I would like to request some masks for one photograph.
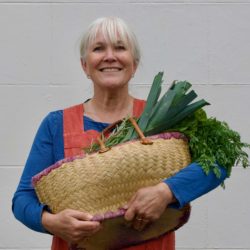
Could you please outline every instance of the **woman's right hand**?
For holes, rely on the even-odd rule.
[[[66,209],[56,214],[52,214],[46,211],[43,212],[42,217],[42,223],[45,229],[52,234],[58,236],[66,241],[70,243],[76,244],[85,238],[92,235],[101,229],[101,222],[91,221],[92,217],[93,216],[87,213],[75,210],[70,209]]]

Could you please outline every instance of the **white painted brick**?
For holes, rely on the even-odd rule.
[[[83,4],[90,3],[97,3],[102,4],[111,3],[115,4],[116,3],[125,3],[129,4],[134,3],[142,3],[140,4],[147,3],[151,3],[155,4],[164,3],[171,4],[175,3],[188,4],[195,4],[199,3],[206,4],[217,3],[215,4],[240,3],[249,3],[250,1],[250,0],[243,0],[239,1],[233,0],[91,0],[62,0],[25,0],[27,1],[21,0],[0,0],[0,3],[31,3],[57,3],[61,4],[66,3],[85,3]]]
[[[19,250],[23,249],[24,250],[50,250],[50,248],[8,248],[8,250]],[[1,249],[7,250],[6,248],[0,248]]]
[[[30,4],[28,5],[34,4],[47,3],[51,3],[51,0],[0,0],[0,3],[5,4],[17,5],[22,4]]]
[[[221,3],[219,4],[234,3],[249,3],[250,1],[248,0],[243,0],[239,1],[235,0],[134,0],[128,2],[139,3],[155,3],[153,4],[163,3],[176,4],[174,3],[189,4],[200,4],[198,3],[206,4],[210,4],[214,3],[216,4]],[[70,0],[64,0],[63,1],[67,2]],[[56,1],[61,1],[59,0],[53,0]],[[83,1],[85,0],[81,0]]]
[[[180,229],[176,233],[177,249],[187,248],[194,249],[228,249],[240,247],[240,249],[250,249],[250,241],[247,228],[250,226],[249,205],[250,201],[249,199],[248,190],[250,175],[250,169],[233,168],[232,177],[225,182],[226,186],[225,190],[220,187],[204,196],[193,202],[191,218],[187,225]]]
[[[208,7],[209,15],[209,57],[210,79],[210,83],[233,83],[231,84],[240,83],[250,83],[249,65],[250,51],[249,47],[250,41],[250,35],[249,37],[250,28],[249,24],[250,18],[249,14],[250,10],[250,4],[229,4],[227,5],[212,5]]]
[[[92,95],[89,94],[89,86],[77,86],[71,87],[67,86],[61,87],[46,87],[38,86],[40,87],[24,86],[0,86],[0,111],[2,115],[0,118],[1,125],[0,136],[1,137],[0,144],[1,152],[0,165],[23,165],[25,162],[36,132],[43,118],[51,111],[60,109],[82,102]]]
[[[250,136],[249,132],[250,120],[248,115],[249,111],[250,101],[250,86],[248,85],[205,85],[195,86],[194,87],[200,98],[206,99],[211,105],[206,107],[207,112],[209,116],[215,117],[222,121],[226,121],[232,129],[238,131],[241,135],[243,140],[250,143]]]
[[[50,6],[41,4],[31,5],[27,4],[19,5],[11,4],[13,5],[1,4],[0,7],[0,28],[1,32],[0,43],[1,43],[0,52],[1,56],[0,61],[1,72],[0,77],[0,84],[36,84],[49,83],[51,65],[50,60],[51,62],[51,19]]]
[[[248,191],[249,190],[250,170],[249,169],[235,168],[233,170],[231,178],[225,182],[226,184],[226,190],[218,190],[221,192],[212,193],[206,196],[206,198],[208,201],[208,247],[225,248],[237,248],[239,245],[243,248],[250,248],[250,241],[248,229],[250,226],[250,211],[249,207],[250,201],[250,197]]]
[[[1,136],[0,146],[1,150],[1,154],[0,165],[23,165],[27,156],[31,144],[39,124],[43,118],[47,114],[46,110],[49,110],[50,105],[49,102],[50,94],[47,87],[27,87],[9,86],[3,87],[0,87],[0,106],[1,114],[5,114],[0,117],[1,124],[1,128],[0,132]]]
[[[249,250],[250,248],[204,248],[206,247],[200,248],[187,248],[177,247],[176,250],[219,250],[217,249],[222,250]]]
[[[186,224],[181,228],[176,231],[176,245],[177,249],[186,248],[201,248],[205,246],[206,245],[207,231],[207,210],[206,201],[204,198],[200,198],[200,199],[195,201],[191,203],[192,209],[190,218],[187,224]]]
[[[33,247],[35,247],[31,249],[40,248],[46,248],[49,250],[51,240],[51,236],[49,235],[37,233],[33,231],[28,229],[14,218],[11,209],[11,201],[18,182],[21,174],[22,168],[10,167],[0,167],[0,186],[1,208],[0,218],[1,224],[0,245],[0,249],[7,249],[11,248],[26,249]]]

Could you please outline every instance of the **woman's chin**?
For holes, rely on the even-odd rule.
[[[108,89],[112,90],[117,89],[121,89],[128,85],[128,82],[126,81],[117,81],[117,79],[112,79],[110,78],[103,82],[98,83],[97,85],[101,87],[103,89],[107,89],[108,91]]]

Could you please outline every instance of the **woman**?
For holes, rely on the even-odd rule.
[[[50,113],[42,122],[36,136],[28,158],[19,184],[13,198],[13,212],[17,219],[30,228],[39,232],[50,233],[54,235],[52,249],[57,250],[69,249],[69,244],[75,244],[102,229],[101,223],[91,221],[92,215],[84,212],[67,209],[56,214],[50,213],[48,208],[40,203],[31,185],[31,177],[61,159],[70,156],[81,154],[81,148],[88,146],[98,136],[99,132],[112,123],[126,116],[140,116],[146,103],[129,95],[128,86],[130,79],[134,76],[140,60],[140,53],[136,38],[132,32],[120,18],[111,17],[98,19],[92,23],[83,38],[81,44],[81,61],[82,67],[88,78],[93,82],[94,94],[92,98],[84,103],[76,106]],[[137,191],[126,206],[127,211],[125,215],[126,220],[132,221],[135,229],[141,230],[149,223],[158,219],[168,205],[172,203],[173,206],[180,207],[218,186],[226,178],[226,171],[221,167],[221,179],[216,178],[212,172],[206,176],[198,164],[192,163],[174,176],[154,186],[143,188]],[[126,248],[132,250],[137,249],[159,249],[170,250],[175,249],[174,233],[170,233],[157,239],[135,246]]]

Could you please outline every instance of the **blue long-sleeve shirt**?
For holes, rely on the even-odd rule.
[[[45,206],[39,202],[31,182],[32,177],[49,166],[64,158],[63,124],[63,114],[62,109],[48,114],[42,122],[37,132],[29,155],[27,160],[18,186],[12,201],[12,209],[16,218],[28,227],[36,231],[47,233],[41,222],[41,216]],[[213,189],[222,183],[226,177],[226,170],[220,166],[221,173],[221,177],[217,178],[211,171],[207,176],[197,163],[192,163],[173,176],[163,181],[169,186],[177,201],[174,205],[176,207],[181,207]],[[87,117],[84,117],[84,130],[94,129],[98,131],[101,131],[110,124],[96,122]]]

